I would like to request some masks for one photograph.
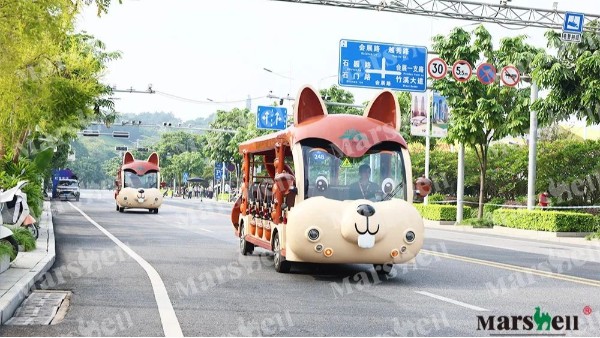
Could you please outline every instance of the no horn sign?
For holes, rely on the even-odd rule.
[[[513,87],[517,85],[520,81],[520,75],[519,71],[516,67],[512,66],[507,66],[502,69],[500,76],[501,76],[501,81],[507,86]]]

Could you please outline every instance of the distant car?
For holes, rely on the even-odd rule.
[[[57,190],[57,195],[60,200],[67,200],[70,198],[75,198],[76,201],[79,201],[80,195],[79,183],[78,180],[72,179],[62,179],[58,181]]]

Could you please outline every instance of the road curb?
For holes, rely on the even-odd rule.
[[[492,228],[475,228],[471,226],[448,224],[449,222],[441,224],[435,221],[424,220],[425,229],[447,230],[457,232],[465,232],[477,234],[497,235],[520,239],[547,241],[551,241],[568,244],[577,244],[587,246],[591,246],[598,245],[593,241],[589,241],[584,238],[586,233],[563,233],[539,231],[523,229],[519,229],[496,226]]]
[[[55,261],[55,241],[52,218],[51,205],[49,201],[44,201],[43,215],[40,221],[40,225],[42,228],[46,227],[48,232],[47,244],[46,248],[39,248],[35,251],[41,250],[46,251],[46,255],[27,273],[12,286],[0,299],[0,325],[2,325],[11,318],[15,311],[22,302],[29,294],[31,289],[34,285],[53,265]]]

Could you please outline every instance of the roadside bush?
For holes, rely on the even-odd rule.
[[[12,227],[11,230],[15,239],[21,245],[22,245],[25,251],[33,251],[36,247],[36,241],[34,237],[28,229],[21,227]]]
[[[414,204],[415,208],[418,210],[422,217],[429,220],[440,221],[456,221],[456,206],[449,205],[427,204],[429,205],[418,204]],[[472,217],[473,209],[469,207],[465,206],[463,212],[464,218],[468,218]]]
[[[445,196],[443,194],[439,193],[435,193],[428,196],[428,201],[432,203],[442,202],[445,200]]]
[[[0,242],[0,257],[5,256],[5,255],[10,256],[10,259],[11,261],[16,257],[13,249],[11,245]]]
[[[494,224],[493,223],[490,219],[483,218],[481,219],[474,218],[470,218],[468,219],[464,219],[461,223],[460,225],[467,225],[472,226],[478,228],[492,228]]]
[[[494,211],[501,208],[499,205],[503,205],[506,201],[502,198],[498,197],[493,197],[489,202],[484,205],[484,218],[486,218],[490,220],[492,219],[492,215]]]
[[[555,211],[550,211],[534,210],[532,211],[520,209],[499,209],[493,212],[493,224],[514,228],[532,230],[558,232],[591,232],[595,230],[596,226],[596,221],[593,215],[586,214]]]
[[[586,240],[600,240],[600,232],[598,232],[590,234],[585,237]]]

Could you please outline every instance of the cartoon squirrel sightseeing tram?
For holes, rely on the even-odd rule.
[[[239,149],[243,157],[241,195],[234,205],[231,217],[236,236],[240,237],[240,250],[243,255],[251,254],[257,246],[274,252],[275,269],[279,272],[288,272],[292,262],[373,264],[378,272],[390,273],[392,264],[406,263],[415,257],[423,245],[424,233],[423,219],[412,204],[414,192],[423,198],[431,191],[431,181],[421,177],[413,190],[411,164],[406,142],[399,133],[400,117],[398,102],[391,91],[383,91],[367,106],[363,116],[340,114],[328,115],[323,101],[312,87],[307,86],[300,90],[294,109],[294,125],[282,131],[256,138],[240,144]]]
[[[116,210],[123,213],[125,209],[147,209],[151,213],[158,213],[158,210],[163,200],[163,196],[159,188],[160,177],[159,158],[157,153],[152,153],[149,157],[147,161],[135,160],[133,156],[130,152],[125,152],[122,163],[117,172],[115,183],[116,188],[114,196],[116,203]]]

